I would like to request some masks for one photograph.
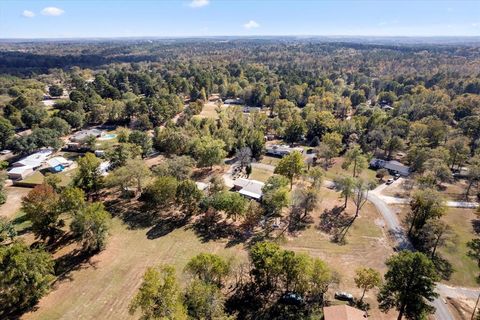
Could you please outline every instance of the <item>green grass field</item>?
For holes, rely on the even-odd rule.
[[[185,283],[186,277],[182,271],[189,259],[201,252],[216,253],[228,259],[233,259],[235,264],[246,260],[246,253],[241,245],[225,249],[226,242],[221,241],[202,243],[192,230],[183,228],[174,231],[160,238],[149,240],[146,235],[147,229],[129,230],[119,219],[114,219],[108,244],[105,250],[80,267],[77,271],[72,272],[67,278],[57,283],[54,290],[41,301],[37,311],[25,315],[24,319],[80,319],[138,319],[138,315],[133,317],[128,314],[128,305],[141,282],[141,278],[147,267],[162,264],[171,264],[175,266],[182,283]]]
[[[326,178],[330,180],[334,179],[334,177],[341,174],[352,175],[353,171],[352,167],[347,170],[342,169],[343,158],[336,158],[335,157],[333,166],[329,168],[326,172]],[[378,181],[378,179],[374,176],[376,175],[376,171],[367,168],[362,171],[359,176],[364,179],[370,180],[373,181]]]
[[[256,180],[264,182],[266,182],[269,177],[273,176],[273,172],[269,171],[271,170],[265,170],[267,169],[253,167],[252,169],[252,173],[250,174],[249,179]]]
[[[475,279],[478,275],[479,271],[475,261],[466,255],[468,250],[466,243],[474,238],[474,231],[473,224],[476,218],[474,211],[469,209],[450,208],[442,218],[453,230],[456,238],[453,242],[449,242],[446,246],[440,248],[439,251],[442,255],[445,258],[452,264],[455,271],[448,283],[458,285],[472,287],[479,286]]]

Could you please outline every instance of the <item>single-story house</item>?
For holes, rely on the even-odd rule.
[[[81,142],[85,141],[88,137],[92,136],[96,138],[102,137],[104,133],[104,131],[99,129],[89,129],[85,130],[82,130],[75,133],[74,133],[70,139],[71,141],[76,142]]]
[[[243,99],[239,98],[234,98],[236,99],[226,99],[224,102],[225,105],[243,105],[245,103]]]
[[[238,192],[242,195],[246,197],[251,199],[260,200],[263,194],[262,189],[264,185],[264,183],[256,180],[251,180],[243,178],[239,178],[239,179],[234,180],[234,190]]]
[[[323,307],[324,316],[324,320],[363,320],[368,318],[367,312],[345,305],[337,305],[333,306]]]
[[[303,153],[303,148],[295,147],[291,147],[287,145],[267,145],[266,148],[266,154],[274,155],[282,157],[291,153],[294,151],[299,151],[297,152]]]
[[[403,176],[408,176],[410,173],[410,167],[406,166],[401,163],[397,161],[393,160],[388,161],[383,159],[373,158],[370,162],[370,166],[373,168],[378,169],[382,168],[386,169],[395,174],[399,174]]]
[[[25,179],[28,175],[32,174],[34,171],[33,167],[29,166],[21,166],[17,167],[14,167],[8,171],[8,178],[12,180],[21,180]]]
[[[11,167],[21,167],[28,166],[34,169],[35,169],[43,165],[48,158],[53,152],[51,149],[45,149],[39,151],[19,160],[19,161],[13,163]]]
[[[48,160],[47,159],[47,164],[49,168],[50,171],[55,172],[60,172],[64,170],[65,168],[70,166],[73,162],[62,157],[55,157]]]

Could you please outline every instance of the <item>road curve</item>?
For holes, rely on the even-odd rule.
[[[382,215],[388,227],[390,233],[394,238],[398,244],[396,249],[403,250],[414,250],[413,246],[409,240],[404,230],[401,225],[396,213],[392,211],[384,200],[382,196],[378,196],[385,187],[382,185],[368,194],[368,200],[374,204],[377,209]],[[480,290],[476,289],[453,287],[438,283],[435,290],[439,293],[439,297],[434,300],[431,304],[436,308],[435,315],[436,320],[455,320],[454,316],[451,313],[445,301],[446,297],[451,297],[456,298],[463,297],[475,299],[480,294]]]

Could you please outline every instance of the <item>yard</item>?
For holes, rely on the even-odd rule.
[[[226,242],[214,242],[202,243],[192,230],[184,228],[178,229],[160,238],[149,240],[146,235],[147,229],[130,230],[118,219],[114,219],[108,246],[104,251],[92,258],[64,279],[57,282],[53,291],[41,300],[36,311],[24,315],[24,319],[126,319],[138,319],[128,314],[128,305],[141,282],[141,278],[147,267],[160,264],[173,264],[181,277],[181,272],[190,258],[201,252],[216,253],[239,262],[246,260],[246,253],[241,245],[225,249]]]
[[[59,186],[67,186],[71,182],[77,171],[76,167],[71,169],[68,169],[61,172],[52,174],[60,178]],[[42,184],[44,181],[45,175],[43,174],[39,171],[35,171],[34,173],[25,178],[26,179],[21,180],[20,185],[35,185]]]
[[[218,115],[216,111],[217,107],[217,104],[212,102],[209,102],[204,105],[202,110],[200,114],[198,116],[202,118],[205,118],[218,119]],[[222,107],[222,108],[226,108],[223,104]]]
[[[342,168],[342,164],[344,160],[344,159],[340,157],[341,158],[335,158],[331,161],[333,161],[333,165],[326,170],[326,178],[330,180],[332,180],[337,176],[343,174],[347,174],[351,175],[353,174],[352,167],[350,167],[348,171],[343,169]],[[378,178],[375,177],[377,171],[367,168],[361,172],[360,176],[361,178],[373,181],[378,181]]]
[[[269,177],[273,176],[273,172],[271,170],[263,169],[265,168],[252,167],[252,171],[249,177],[249,179],[265,182],[267,181]]]
[[[445,281],[449,284],[461,286],[472,287],[479,286],[475,279],[478,275],[478,268],[474,260],[466,256],[468,250],[466,243],[471,240],[480,233],[480,222],[473,209],[448,208],[447,212],[441,219],[453,229],[453,236],[451,240],[447,242],[445,246],[439,248],[438,252],[451,263],[454,271],[449,281]],[[409,206],[394,206],[395,211],[399,212],[400,218],[403,222],[409,209]]]
[[[184,284],[187,280],[181,272],[189,259],[200,252],[210,252],[219,254],[232,260],[234,264],[247,261],[247,253],[242,244],[233,246],[227,245],[227,240],[203,242],[189,226],[178,228],[157,238],[149,237],[152,229],[144,228],[134,229],[128,228],[119,218],[114,218],[109,241],[106,249],[78,267],[56,283],[53,291],[41,300],[36,310],[23,316],[24,319],[79,319],[133,319],[138,317],[128,315],[128,305],[141,282],[142,275],[147,267],[164,263],[173,264],[176,268],[180,278],[180,282]],[[317,228],[321,213],[341,203],[337,193],[327,189],[322,189],[322,205],[313,214],[314,222],[305,230],[300,232],[298,236],[288,236],[280,243],[285,248],[301,252],[305,252],[325,260],[340,280],[340,285],[332,285],[329,295],[331,299],[335,290],[346,290],[359,296],[360,291],[354,287],[353,278],[355,269],[361,266],[370,266],[385,272],[384,260],[393,253],[382,227],[383,223],[373,206],[367,204],[358,218],[348,232],[347,243],[343,245],[332,243],[328,235]],[[54,254],[57,258],[66,255],[77,246],[72,243]],[[376,310],[372,310],[372,316],[376,319],[391,319],[391,314],[385,315]],[[375,291],[370,291],[365,298],[374,305]],[[349,214],[353,209],[353,204],[349,204]],[[22,224],[20,216],[17,220]]]

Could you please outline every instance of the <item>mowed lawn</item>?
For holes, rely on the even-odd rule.
[[[339,157],[341,158],[335,158],[331,161],[333,161],[333,165],[326,170],[326,177],[327,179],[332,180],[338,175],[350,175],[350,177],[353,173],[353,163],[348,170],[346,170],[342,169],[342,163],[344,162],[344,158]],[[376,172],[376,171],[366,168],[361,172],[359,176],[364,179],[373,181],[377,182],[379,178],[375,178]]]
[[[480,221],[472,209],[449,208],[447,212],[442,218],[453,230],[455,237],[453,241],[447,243],[446,246],[440,248],[439,251],[452,265],[455,270],[451,278],[448,282],[456,285],[472,287],[477,287],[478,285],[475,280],[476,276],[478,276],[478,267],[474,260],[467,256],[468,249],[466,244],[475,237],[474,224],[480,227]]]
[[[269,177],[273,176],[275,174],[270,170],[269,170],[262,168],[253,167],[252,170],[251,175],[250,173],[249,179],[265,182],[267,181]]]
[[[452,228],[453,235],[447,243],[438,249],[439,254],[451,263],[454,270],[450,279],[445,283],[458,286],[477,287],[476,278],[478,275],[478,268],[474,260],[467,256],[468,249],[466,245],[468,241],[472,240],[475,236],[474,224],[479,225],[480,221],[476,215],[474,209],[448,208],[446,212],[440,219]],[[404,221],[407,214],[410,209],[410,206],[392,206],[399,214],[399,220]]]
[[[346,291],[359,298],[362,292],[355,286],[354,279],[356,270],[361,267],[370,267],[378,270],[383,274],[386,270],[385,261],[394,253],[386,234],[382,218],[373,205],[367,202],[362,209],[360,215],[355,221],[346,235],[346,244],[342,245],[330,241],[330,235],[318,230],[319,217],[325,210],[343,204],[343,199],[338,198],[340,194],[322,187],[321,197],[322,201],[320,206],[313,214],[314,223],[296,237],[288,237],[283,246],[288,249],[307,253],[326,262],[339,279],[339,284],[331,286],[327,298],[335,302],[333,295],[335,291]],[[370,315],[372,319],[395,319],[394,311],[388,314],[381,313],[376,307],[376,290],[370,290],[365,297],[365,301],[371,304],[372,308]],[[353,215],[354,204],[350,201],[346,211]]]
[[[50,293],[39,302],[37,311],[26,314],[21,318],[26,319],[138,319],[139,315],[133,316],[128,315],[128,306],[137,289],[140,285],[142,277],[147,267],[162,264],[173,264],[176,268],[180,277],[184,277],[182,271],[188,260],[198,253],[205,252],[215,253],[240,263],[248,258],[241,245],[229,249],[225,248],[226,242],[214,242],[202,243],[197,237],[192,230],[178,229],[165,236],[150,241],[145,234],[149,229],[129,230],[120,220],[115,218],[113,224],[107,248],[102,252],[91,259],[90,263],[85,263],[79,270],[71,272],[67,279],[60,281]]]

